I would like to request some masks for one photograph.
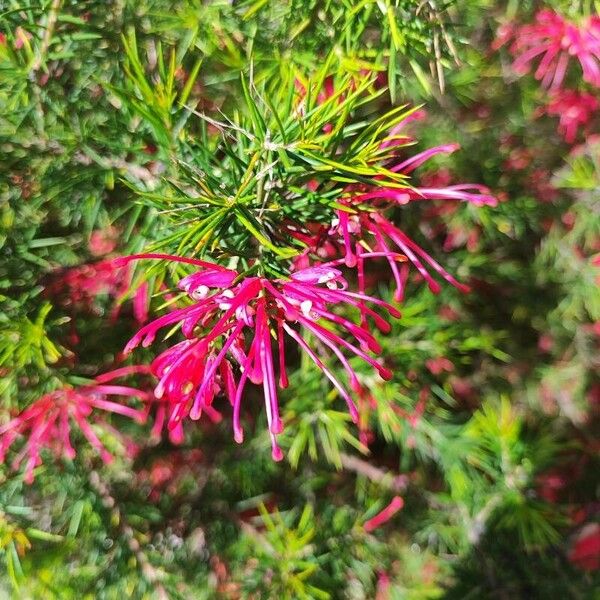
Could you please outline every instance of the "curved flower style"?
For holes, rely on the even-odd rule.
[[[151,437],[155,440],[160,441],[164,427],[170,422],[175,409],[175,405],[169,402],[160,402],[148,403],[148,411],[155,404],[154,422],[151,431]],[[175,445],[179,445],[183,443],[185,438],[182,422],[178,422],[174,427],[167,427],[168,437],[170,442]]]
[[[73,459],[76,453],[71,443],[70,434],[72,424],[76,425],[87,440],[99,453],[103,461],[107,463],[112,460],[112,456],[101,442],[91,424],[98,426],[118,438],[127,445],[127,440],[101,417],[97,415],[98,410],[125,416],[140,422],[145,420],[144,412],[126,405],[107,399],[111,396],[130,398],[147,399],[148,394],[132,387],[108,383],[114,379],[133,372],[147,372],[147,367],[126,367],[105,374],[97,378],[94,384],[77,388],[66,387],[46,394],[29,406],[17,416],[0,427],[0,461],[4,461],[7,452],[18,438],[25,437],[25,443],[12,462],[12,469],[18,469],[23,460],[27,457],[25,469],[25,481],[30,484],[34,478],[34,469],[42,463],[41,450],[45,448],[53,451],[55,455]]]
[[[371,532],[381,526],[392,518],[397,512],[403,508],[404,504],[403,498],[399,496],[395,496],[387,506],[379,513],[364,523],[364,528],[366,532]]]
[[[389,331],[389,323],[367,304],[375,304],[395,317],[400,315],[395,308],[382,300],[347,290],[347,284],[339,270],[328,264],[297,270],[287,279],[271,279],[255,276],[242,277],[236,271],[202,261],[158,254],[128,256],[126,260],[157,258],[187,263],[200,267],[198,271],[180,280],[178,286],[194,302],[186,307],[174,310],[141,328],[126,346],[125,353],[130,352],[139,345],[146,346],[152,344],[158,331],[164,327],[180,324],[186,339],[160,354],[151,365],[152,372],[160,379],[154,391],[156,398],[163,398],[176,404],[169,418],[171,428],[177,427],[183,418],[198,419],[203,412],[214,418],[213,400],[220,391],[227,396],[233,408],[233,427],[235,440],[240,443],[244,440],[240,421],[241,401],[247,380],[262,386],[274,460],[280,460],[284,457],[275,439],[282,430],[276,387],[287,387],[284,338],[286,334],[295,341],[332,383],[346,402],[354,421],[358,418],[357,409],[347,390],[295,327],[314,335],[324,349],[335,355],[348,375],[351,388],[356,391],[360,390],[360,383],[342,349],[367,362],[386,380],[393,374],[367,353],[379,353],[381,348],[366,326],[365,321],[360,325],[332,312],[332,306],[341,303],[357,309],[372,320],[381,331]],[[272,346],[273,341],[277,343],[279,376],[275,375],[276,361]]]
[[[571,144],[575,142],[579,128],[588,124],[596,111],[600,108],[600,103],[596,97],[591,94],[583,92],[578,92],[574,90],[559,90],[553,94],[549,103],[546,109],[547,114],[559,117],[559,132],[564,138],[567,143]]]
[[[582,69],[584,81],[600,88],[600,18],[592,17],[578,25],[567,20],[552,10],[545,9],[538,12],[534,23],[515,28],[512,32],[513,42],[510,48],[511,53],[516,57],[513,66],[518,73],[525,73],[531,70],[533,62],[539,57],[540,60],[534,74],[536,79],[541,80],[544,88],[558,89],[563,83],[571,58],[577,59]]]
[[[464,201],[479,206],[495,206],[497,201],[485,186],[474,184],[462,184],[443,187],[418,187],[396,188],[372,186],[364,186],[360,189],[348,190],[348,195],[340,200],[349,208],[337,210],[337,218],[333,221],[330,234],[342,239],[345,253],[345,262],[348,267],[358,266],[359,274],[363,269],[362,261],[367,255],[360,251],[366,234],[374,239],[372,257],[380,253],[386,257],[396,283],[395,300],[402,300],[407,273],[406,269],[398,267],[398,254],[393,251],[394,246],[414,265],[434,293],[439,293],[441,286],[433,278],[425,265],[437,273],[444,279],[462,291],[468,291],[468,287],[460,283],[397,226],[383,216],[382,209],[424,200]],[[441,154],[450,154],[459,148],[459,144],[447,144],[428,149],[400,162],[389,166],[388,170],[408,176],[418,167],[434,156]],[[401,125],[406,124],[406,119],[391,131],[388,140],[396,138]],[[390,144],[385,140],[380,147],[390,149]],[[359,290],[364,293],[364,287]]]

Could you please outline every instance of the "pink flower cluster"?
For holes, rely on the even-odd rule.
[[[400,315],[395,307],[366,293],[366,260],[382,258],[387,261],[396,282],[396,300],[402,299],[408,274],[408,262],[412,263],[434,293],[441,290],[430,270],[463,291],[468,290],[384,214],[387,209],[419,201],[465,201],[476,206],[495,205],[497,201],[484,186],[472,184],[391,187],[375,180],[372,184],[347,188],[338,202],[345,207],[337,210],[330,226],[287,224],[288,232],[306,246],[305,252],[292,263],[290,276],[273,278],[251,274],[260,270],[260,263],[251,261],[249,270],[244,273],[202,260],[159,254],[143,254],[117,259],[114,264],[125,269],[133,261],[145,259],[165,260],[193,265],[198,270],[178,281],[178,288],[188,296],[186,305],[175,309],[142,327],[125,347],[126,355],[139,346],[150,347],[161,329],[179,326],[185,338],[163,352],[152,361],[151,372],[159,379],[153,393],[160,402],[155,430],[160,431],[165,421],[174,441],[182,438],[181,424],[186,417],[196,421],[203,414],[215,422],[222,418],[213,404],[218,395],[228,398],[232,408],[234,439],[240,443],[244,440],[240,418],[242,402],[248,382],[261,386],[274,460],[282,460],[283,454],[276,440],[284,427],[279,412],[278,389],[287,387],[286,362],[286,341],[295,343],[325,375],[347,404],[352,418],[358,421],[358,412],[350,392],[361,395],[363,389],[350,359],[360,359],[377,371],[382,378],[389,379],[393,374],[374,357],[382,350],[371,331],[371,324],[384,333],[391,329],[381,311],[395,317]],[[379,158],[390,172],[401,175],[404,182],[420,166],[435,156],[454,152],[459,145],[451,144],[434,147],[412,156],[403,156],[406,146],[416,141],[402,131],[408,123],[422,117],[423,112],[414,112],[398,123],[381,144]],[[356,269],[358,290],[350,291],[341,267]],[[348,387],[330,367],[329,361],[335,358],[347,377]],[[319,183],[315,181],[308,184],[313,191],[318,191]],[[353,312],[360,318],[356,322],[348,317]]]
[[[344,248],[344,261],[347,267],[357,267],[360,287],[364,281],[360,274],[364,272],[365,245],[372,249],[371,257],[378,253],[387,260],[396,283],[395,300],[402,301],[408,271],[406,265],[397,265],[399,253],[412,263],[434,293],[440,292],[440,285],[430,274],[430,269],[462,291],[468,291],[468,287],[460,283],[399,227],[390,221],[383,213],[387,209],[419,201],[463,201],[478,206],[495,206],[498,202],[486,187],[478,184],[461,184],[433,187],[404,187],[400,188],[375,185],[350,188],[340,201],[348,208],[338,210],[329,232],[330,238],[338,239]],[[454,143],[433,147],[409,157],[398,157],[405,145],[415,143],[414,139],[402,133],[403,128],[411,121],[422,118],[425,114],[419,111],[410,115],[395,126],[381,146],[387,152],[383,155],[388,171],[409,177],[413,171],[435,156],[451,154],[460,148]]]
[[[113,258],[94,263],[90,263],[56,272],[51,275],[45,289],[46,295],[62,298],[62,303],[71,307],[81,307],[90,308],[97,297],[103,295],[109,296],[115,299],[115,304],[111,314],[113,320],[117,318],[121,303],[131,292],[133,281],[133,271],[127,266],[119,265]],[[133,294],[133,313],[136,320],[141,324],[148,320],[149,298],[149,285],[145,282],[136,288]]]
[[[381,258],[387,261],[396,283],[395,299],[402,300],[411,262],[434,293],[441,289],[432,272],[463,291],[468,290],[384,214],[388,209],[419,201],[464,201],[476,206],[497,204],[487,188],[473,184],[451,185],[443,181],[416,188],[406,183],[414,170],[435,156],[449,154],[458,149],[457,143],[438,146],[408,157],[405,148],[416,141],[402,131],[408,123],[424,116],[415,110],[396,125],[380,145],[377,160],[390,174],[387,184],[380,178],[344,189],[330,224],[285,224],[290,235],[301,241],[307,249],[289,265],[290,275],[268,278],[259,259],[251,259],[245,272],[197,259],[159,254],[141,254],[107,260],[66,271],[46,287],[49,294],[67,290],[70,304],[88,303],[102,292],[121,300],[129,292],[133,281],[133,261],[151,259],[188,264],[196,269],[178,282],[181,298],[170,297],[170,311],[141,327],[125,347],[125,355],[139,346],[150,347],[161,329],[179,327],[185,338],[157,355],[148,369],[157,379],[153,395],[123,386],[105,384],[131,367],[99,377],[94,385],[77,389],[67,388],[46,395],[0,429],[1,456],[20,435],[29,437],[15,461],[16,466],[28,454],[27,477],[40,461],[40,448],[48,447],[70,458],[75,454],[69,440],[70,421],[74,422],[106,461],[110,458],[88,422],[90,418],[100,427],[111,427],[95,413],[100,409],[142,420],[154,411],[153,437],[160,436],[166,425],[172,443],[183,442],[183,420],[197,420],[204,414],[216,423],[222,415],[212,404],[219,395],[227,398],[232,406],[234,439],[242,443],[241,408],[248,382],[261,387],[274,460],[284,458],[276,439],[283,429],[277,390],[287,387],[286,358],[290,341],[320,369],[347,404],[354,422],[360,417],[351,394],[365,394],[352,360],[361,360],[386,380],[393,375],[376,357],[382,350],[371,330],[373,326],[385,334],[391,328],[386,316],[400,317],[398,310],[387,302],[367,294],[366,260]],[[149,291],[146,283],[135,292],[134,313],[140,322],[146,322]],[[142,411],[106,399],[109,394],[146,400],[146,408]],[[356,269],[357,291],[351,291],[341,268]],[[345,380],[329,365],[332,358],[346,374]],[[327,82],[324,98],[333,95],[333,82]],[[314,191],[319,191],[319,181],[306,184]],[[106,249],[104,237],[98,240],[100,252]]]
[[[571,59],[578,60],[585,81],[596,87],[600,87],[600,17],[594,15],[578,24],[566,19],[552,10],[544,9],[536,13],[535,23],[507,28],[500,32],[499,46],[512,38],[510,50],[515,57],[513,68],[520,73],[525,73],[531,70],[536,59],[540,59],[534,74],[545,88],[557,89],[563,84]]]
[[[151,369],[159,381],[154,391],[156,398],[169,400],[173,408],[169,416],[170,428],[177,427],[186,416],[196,421],[203,413],[214,419],[216,411],[211,404],[219,392],[228,398],[233,409],[233,436],[239,444],[244,440],[239,414],[247,380],[262,386],[274,460],[281,460],[283,455],[276,441],[283,428],[279,412],[277,388],[287,388],[285,336],[294,341],[324,373],[345,400],[354,419],[358,418],[357,408],[346,388],[323,361],[298,329],[310,334],[331,354],[337,358],[348,376],[352,391],[361,390],[359,379],[342,349],[368,363],[385,379],[391,378],[392,373],[372,357],[382,349],[364,323],[359,325],[332,311],[333,307],[341,304],[358,310],[365,319],[370,318],[381,331],[389,331],[389,323],[369,305],[375,305],[394,316],[399,317],[397,309],[382,300],[349,290],[341,271],[328,264],[297,270],[288,278],[274,279],[256,276],[241,278],[237,271],[204,261],[157,254],[129,256],[127,261],[148,258],[185,262],[201,268],[180,281],[177,286],[188,295],[191,304],[174,310],[141,328],[125,347],[126,354],[139,345],[150,346],[161,328],[179,324],[186,339],[163,352],[152,362]],[[277,348],[277,361],[273,350],[273,342]]]
[[[107,373],[100,377],[91,385],[77,388],[65,387],[46,394],[30,405],[23,411],[0,427],[0,462],[3,462],[7,452],[17,440],[24,438],[24,444],[12,461],[12,467],[17,470],[25,459],[25,482],[32,483],[34,476],[34,469],[42,463],[41,450],[46,449],[51,450],[57,456],[73,459],[76,454],[71,442],[71,425],[76,425],[86,439],[99,453],[103,461],[110,462],[113,458],[96,433],[95,428],[101,429],[121,440],[124,444],[131,447],[130,443],[98,413],[102,411],[122,415],[140,422],[145,421],[145,412],[109,398],[113,397],[146,400],[150,397],[147,393],[128,386],[108,383],[114,379],[133,372],[147,371],[146,367],[127,367]]]
[[[583,80],[594,87],[600,88],[600,17],[592,16],[579,23],[571,22],[552,10],[544,9],[538,12],[533,23],[520,26],[513,24],[506,25],[500,28],[494,47],[498,48],[512,39],[510,50],[514,57],[513,67],[517,73],[525,74],[533,68],[535,61],[539,59],[534,75],[551,94],[549,102],[543,111],[550,115],[559,116],[559,132],[567,143],[574,143],[579,129],[588,125],[598,110],[599,104],[597,97],[592,94],[563,88],[569,66],[573,59],[579,63],[583,76]]]

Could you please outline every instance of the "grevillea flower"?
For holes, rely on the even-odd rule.
[[[576,535],[568,555],[569,561],[581,569],[588,571],[595,571],[600,569],[600,525],[597,523],[589,523]]]
[[[397,265],[399,252],[405,256],[416,268],[435,294],[442,288],[429,273],[428,268],[436,272],[444,279],[459,289],[467,291],[468,287],[461,284],[397,226],[384,216],[383,209],[423,200],[464,201],[479,206],[487,205],[494,206],[498,203],[485,186],[474,184],[460,184],[441,187],[412,187],[396,188],[381,186],[362,186],[356,189],[349,189],[340,201],[348,206],[347,210],[337,209],[337,218],[333,221],[330,234],[342,240],[345,253],[345,262],[348,267],[357,267],[359,272],[364,268],[361,263],[366,255],[360,250],[368,234],[374,240],[368,244],[374,251],[373,256],[379,253],[386,257],[396,283],[395,299],[401,301],[408,272]],[[418,167],[434,156],[452,153],[459,148],[458,144],[447,144],[431,148],[398,162],[393,157],[397,149],[384,141],[381,146],[389,152],[391,157],[388,169],[393,172],[408,176]],[[401,125],[406,124],[406,119],[392,130],[387,139],[397,139]]]
[[[552,10],[544,9],[537,13],[534,23],[515,28],[512,32],[514,40],[510,48],[511,53],[516,57],[513,64],[514,69],[520,73],[528,72],[536,60],[540,59],[535,72],[536,79],[540,80],[545,88],[557,89],[562,85],[571,59],[576,59],[582,68],[584,81],[600,88],[600,18],[592,17],[577,24],[567,20]]]
[[[66,269],[50,275],[45,291],[47,295],[59,297],[64,305],[89,308],[98,296],[106,295],[117,300],[111,313],[111,317],[114,321],[118,316],[122,301],[131,294],[133,282],[133,272],[128,265],[123,266],[117,259],[110,259]],[[134,318],[140,323],[147,322],[150,297],[148,282],[144,282],[135,288],[133,292],[133,308]]]
[[[7,452],[17,440],[24,438],[25,442],[12,462],[12,468],[17,469],[26,458],[25,481],[31,483],[34,477],[34,469],[42,463],[41,452],[44,448],[53,451],[55,455],[73,459],[76,453],[71,443],[70,434],[72,425],[76,426],[88,441],[98,452],[104,462],[109,463],[113,458],[100,440],[93,426],[100,428],[121,440],[127,446],[129,442],[98,413],[102,411],[122,415],[140,422],[144,422],[145,416],[143,411],[109,399],[111,397],[148,399],[147,393],[128,386],[110,383],[114,379],[134,372],[147,371],[146,367],[126,367],[105,374],[97,378],[93,384],[77,388],[67,387],[46,394],[34,402],[18,415],[0,427],[0,461],[4,461]]]
[[[392,374],[369,354],[382,350],[364,322],[360,325],[331,311],[339,303],[357,309],[372,320],[379,329],[386,332],[390,329],[388,322],[368,305],[374,304],[395,316],[400,316],[395,308],[382,300],[347,290],[347,284],[339,270],[327,264],[297,270],[288,278],[272,279],[256,276],[241,277],[236,271],[203,261],[158,254],[128,256],[127,261],[145,258],[157,258],[193,264],[201,269],[179,281],[178,286],[192,300],[192,304],[172,311],[141,328],[126,346],[125,353],[140,345],[151,345],[160,329],[178,324],[186,338],[159,355],[151,365],[152,372],[160,379],[154,391],[156,398],[168,400],[176,405],[170,416],[170,426],[174,427],[185,417],[197,419],[204,413],[213,418],[216,412],[212,405],[215,395],[223,393],[233,406],[233,429],[236,442],[244,441],[240,421],[241,402],[247,380],[262,386],[274,460],[284,457],[275,439],[283,427],[279,414],[277,387],[285,388],[288,384],[285,365],[285,335],[295,341],[332,383],[346,402],[355,422],[359,415],[350,394],[307,341],[299,329],[314,336],[323,350],[337,358],[347,373],[352,390],[357,391],[361,388],[358,378],[342,350],[362,359],[376,369],[383,378],[390,379]],[[277,362],[272,346],[277,345]]]
[[[114,251],[117,245],[119,236],[119,230],[113,226],[95,230],[91,233],[88,245],[90,253],[95,256],[104,256]]]
[[[68,294],[66,301],[74,305],[89,305],[97,296],[105,294],[117,297],[127,292],[128,286],[127,278],[123,276],[123,269],[115,265],[113,260],[106,260],[82,265],[52,273],[46,286],[46,293],[51,295]]]
[[[437,357],[435,358],[428,359],[425,361],[425,365],[430,372],[434,375],[439,375],[445,372],[452,372],[454,369],[454,364],[450,360],[445,357]]]
[[[491,45],[492,50],[497,50],[506,45],[509,41],[513,39],[518,26],[515,22],[505,22],[500,25],[496,31],[496,36]]]
[[[559,117],[559,132],[564,138],[567,143],[572,144],[575,140],[579,129],[590,122],[594,114],[600,106],[600,103],[596,97],[588,93],[571,90],[558,90],[552,94],[550,101],[546,108],[547,114]]]

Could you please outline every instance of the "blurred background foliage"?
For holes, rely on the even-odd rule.
[[[283,396],[286,462],[272,463],[258,397],[248,399],[247,427],[256,430],[243,446],[234,445],[227,422],[192,424],[181,447],[149,435],[147,425],[118,423],[140,446],[133,457],[120,452],[109,466],[83,445],[74,461],[47,461],[30,486],[6,464],[0,468],[0,595],[29,598],[361,598],[421,600],[439,598],[593,598],[598,589],[598,443],[600,299],[598,289],[600,142],[589,134],[570,148],[556,132],[556,119],[539,113],[544,96],[533,76],[516,77],[505,49],[491,49],[498,27],[514,19],[525,23],[544,5],[581,19],[599,9],[595,2],[524,2],[409,0],[166,1],[162,0],[0,0],[0,367],[3,422],[40,395],[64,383],[85,381],[114,364],[136,321],[127,294],[116,294],[98,265],[102,257],[135,252],[151,244],[171,252],[212,252],[206,236],[217,235],[226,215],[218,196],[238,189],[243,173],[231,166],[252,152],[253,140],[240,134],[232,141],[214,136],[220,122],[251,127],[285,118],[284,99],[302,78],[331,76],[338,88],[365,81],[372,101],[360,109],[367,121],[391,105],[425,105],[427,120],[411,126],[424,147],[457,141],[462,150],[419,171],[421,181],[477,181],[487,184],[501,200],[498,208],[422,203],[401,208],[402,227],[474,290],[467,296],[448,286],[437,296],[410,279],[401,318],[381,341],[395,379],[384,384],[364,371],[359,427],[352,425],[339,399],[309,363],[298,358],[292,387]],[[190,227],[195,208],[189,193],[199,169],[214,179],[211,218]],[[177,275],[159,265],[130,277],[151,281],[154,308],[164,302],[160,286]],[[66,268],[84,266],[90,292],[75,300],[63,278]],[[400,495],[405,507],[378,528],[365,526]],[[387,275],[374,272],[368,286],[389,298]],[[246,236],[227,241],[238,246],[258,236],[249,223]],[[294,246],[269,249],[285,258]],[[315,132],[329,120],[315,116]]]

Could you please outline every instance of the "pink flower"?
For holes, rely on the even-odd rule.
[[[367,327],[365,320],[359,325],[333,312],[332,307],[341,303],[358,309],[365,318],[370,318],[381,331],[389,331],[390,325],[367,304],[374,304],[399,317],[395,308],[381,300],[347,290],[347,284],[339,270],[328,264],[297,270],[288,277],[273,280],[253,275],[242,279],[237,272],[211,263],[165,255],[150,254],[133,256],[126,259],[159,258],[196,265],[201,268],[179,281],[178,286],[192,301],[190,305],[172,311],[141,328],[126,346],[125,353],[140,345],[151,345],[159,329],[179,324],[186,339],[163,352],[151,363],[152,372],[160,379],[154,391],[157,398],[168,400],[176,405],[170,417],[171,428],[185,418],[198,419],[203,412],[213,419],[217,413],[212,406],[214,398],[222,392],[232,404],[234,437],[239,444],[244,440],[239,416],[246,381],[262,386],[274,460],[284,457],[275,439],[283,428],[279,413],[277,387],[285,388],[288,384],[285,366],[285,335],[294,340],[331,382],[348,405],[353,419],[358,420],[357,409],[347,390],[318,355],[324,351],[337,358],[348,375],[351,387],[355,392],[361,389],[358,377],[344,354],[344,350],[370,364],[383,378],[390,379],[391,372],[379,364],[369,353],[379,353],[381,348]],[[313,336],[321,346],[319,354],[308,343],[297,327]],[[277,348],[277,358],[273,350],[273,342]]]
[[[550,115],[559,117],[559,132],[564,138],[567,143],[571,144],[575,141],[579,128],[588,124],[600,106],[598,99],[594,96],[588,93],[571,90],[558,90],[552,94],[551,99],[546,108],[546,112]]]
[[[347,210],[339,209],[330,229],[330,235],[338,237],[344,246],[346,267],[358,267],[359,273],[364,269],[362,262],[367,255],[360,248],[366,241],[366,235],[373,239],[365,244],[375,250],[368,255],[384,257],[388,262],[396,283],[395,300],[400,301],[403,297],[408,271],[404,264],[401,268],[397,263],[403,260],[410,260],[435,294],[441,290],[439,283],[431,276],[428,269],[432,269],[457,288],[467,292],[468,287],[461,284],[398,227],[384,216],[383,211],[388,208],[418,201],[464,201],[479,206],[495,206],[497,202],[486,187],[478,184],[462,184],[439,187],[412,187],[407,183],[405,187],[398,188],[374,185],[348,189],[346,195],[339,200],[347,206]],[[399,161],[396,155],[399,149],[395,144],[389,144],[389,140],[398,140],[398,133],[406,122],[415,118],[414,112],[394,127],[386,139],[381,143],[380,148],[386,151],[387,168],[391,172],[409,176],[413,171],[436,155],[453,153],[459,148],[458,144],[446,144],[431,148]],[[405,142],[404,138],[397,143],[400,149]]]
[[[69,268],[50,274],[48,283],[46,287],[46,293],[50,295],[68,295],[65,301],[72,305],[89,305],[97,296],[105,294],[117,297],[127,292],[129,281],[122,268],[118,268],[112,259]]]
[[[518,147],[511,150],[509,155],[503,165],[505,170],[520,171],[526,169],[531,163],[534,157],[532,152],[528,148]]]
[[[509,50],[516,58],[513,64],[514,69],[520,73],[527,73],[536,59],[540,58],[535,74],[536,79],[541,80],[544,87],[558,89],[563,83],[571,58],[577,59],[582,69],[584,81],[600,88],[600,20],[596,17],[589,18],[578,25],[567,20],[552,10],[545,9],[538,12],[534,23],[515,28],[514,33],[514,41]]]
[[[499,26],[496,32],[496,39],[492,42],[491,47],[493,50],[497,50],[514,38],[516,29],[517,30],[518,26],[515,23],[511,22],[506,22]]]
[[[113,459],[98,437],[92,424],[119,438],[122,442],[128,443],[111,425],[98,415],[99,411],[123,415],[142,423],[146,417],[142,411],[107,398],[112,396],[147,400],[147,393],[124,385],[105,383],[129,373],[147,371],[146,367],[125,367],[105,374],[97,378],[94,384],[77,388],[67,387],[46,394],[29,406],[17,416],[0,427],[0,460],[4,461],[7,452],[18,439],[25,438],[24,444],[12,462],[12,469],[17,469],[26,457],[25,482],[32,483],[34,476],[33,470],[42,463],[41,450],[46,449],[52,450],[56,456],[73,459],[76,453],[71,443],[70,434],[72,424],[76,425],[87,440],[98,452],[104,462],[109,463]]]
[[[91,253],[95,256],[101,256],[112,253],[116,247],[119,233],[117,229],[111,226],[103,229],[95,230],[91,233],[88,246]]]
[[[548,170],[541,168],[532,171],[527,179],[527,184],[539,201],[548,203],[554,201],[559,195],[558,189],[554,187],[551,181],[552,175]]]
[[[60,297],[62,304],[73,307],[91,308],[96,298],[103,295],[109,296],[115,299],[115,304],[111,313],[111,319],[116,320],[119,314],[121,302],[133,292],[133,311],[134,317],[138,323],[143,323],[147,320],[150,300],[150,290],[147,282],[142,283],[132,290],[133,280],[133,272],[128,265],[121,264],[118,259],[110,259],[66,269],[51,274],[45,288],[45,295]]]
[[[437,358],[428,359],[424,362],[427,368],[433,375],[439,375],[445,372],[450,372],[454,370],[454,366],[452,362],[448,359],[444,357],[435,357]]]
[[[181,486],[191,477],[198,477],[206,467],[202,452],[198,449],[175,449],[152,459],[150,464],[136,473],[139,484],[149,489],[148,498],[150,502],[159,502],[165,493],[172,496],[181,493]]]
[[[375,600],[389,600],[391,591],[391,581],[389,575],[385,571],[381,571],[378,573],[377,580],[376,596]]]
[[[569,561],[581,569],[588,571],[595,571],[600,569],[600,525],[597,523],[589,523],[581,529],[581,530],[575,537],[568,555]]]
[[[365,522],[364,527],[365,531],[370,532],[379,527],[391,519],[397,512],[403,508],[404,504],[403,498],[399,496],[395,496],[387,507],[371,519]]]
[[[360,273],[364,270],[364,259],[370,257],[381,257],[386,259],[390,267],[396,286],[394,297],[396,301],[402,301],[408,274],[407,264],[399,264],[407,260],[411,262],[426,282],[432,292],[438,294],[441,290],[441,286],[432,276],[428,269],[433,270],[452,285],[464,292],[469,291],[469,287],[460,283],[423,249],[410,238],[397,226],[377,211],[365,211],[353,215],[339,209],[338,217],[333,223],[330,233],[339,235],[343,239],[345,250],[345,264],[350,267],[356,266],[359,272],[359,285],[361,281]],[[361,249],[361,243],[367,234],[375,238],[371,245],[376,252],[364,253]],[[364,288],[361,284],[359,290],[364,293]]]

